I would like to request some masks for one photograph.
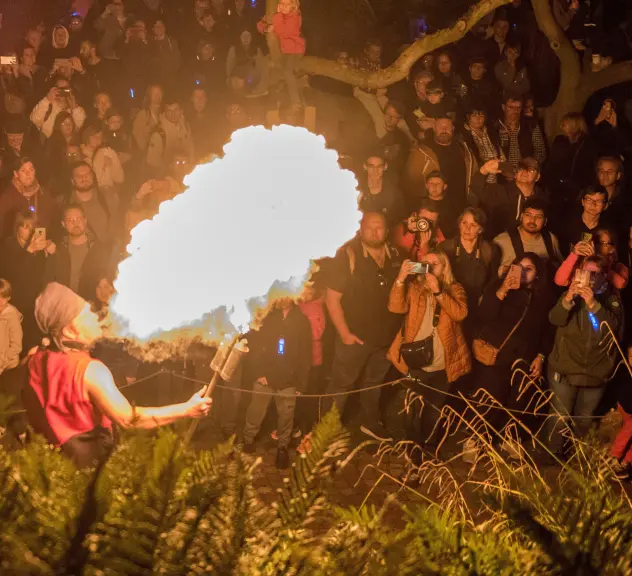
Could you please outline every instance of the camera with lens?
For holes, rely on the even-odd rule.
[[[431,231],[433,226],[433,222],[423,217],[417,217],[415,216],[410,219],[408,223],[409,230],[412,232],[426,232]]]

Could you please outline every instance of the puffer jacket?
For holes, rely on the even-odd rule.
[[[23,333],[21,324],[23,316],[15,307],[9,304],[0,314],[0,374],[7,370],[14,368],[19,364],[19,357],[22,350]]]
[[[460,323],[465,319],[468,313],[467,298],[464,288],[459,283],[455,283],[445,289],[442,296],[437,299],[441,307],[437,328],[437,333],[444,348],[445,354],[445,368],[448,382],[453,382],[471,371],[471,355],[465,340]],[[406,291],[406,284],[402,285],[395,283],[391,291],[388,306],[390,312],[398,314],[406,314],[405,330],[398,332],[389,350],[387,357],[402,374],[408,374],[408,368],[400,355],[400,349],[403,343],[413,342],[419,331],[426,311],[426,298],[427,292],[423,285],[417,281],[411,281]]]
[[[618,293],[608,292],[596,297],[597,302],[592,311],[588,310],[583,300],[568,307],[564,300],[566,292],[562,295],[549,315],[550,322],[557,328],[553,350],[549,358],[549,365],[551,369],[565,376],[570,376],[569,382],[575,386],[588,387],[601,386],[611,376],[617,362],[617,348],[608,346],[608,341],[602,343],[605,331],[601,329],[601,324],[606,321],[617,338],[623,323],[623,308]]]

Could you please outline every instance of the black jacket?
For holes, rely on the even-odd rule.
[[[104,278],[111,280],[113,276],[111,268],[110,252],[99,243],[89,238],[88,242],[89,250],[83,264],[79,279],[78,294],[88,301],[96,301],[96,289],[100,281]],[[45,283],[56,282],[69,286],[70,282],[71,266],[68,239],[64,238],[58,246],[54,257],[47,259],[45,275]]]
[[[498,354],[496,365],[510,366],[518,359],[522,358],[529,363],[539,354],[547,356],[552,349],[554,337],[554,330],[548,320],[548,314],[554,300],[552,290],[544,290],[541,294],[533,293],[523,289],[509,291],[505,299],[499,300],[496,293],[502,281],[498,280],[486,289],[479,307],[479,321],[482,328],[478,336],[493,346],[499,348],[523,315],[523,320]]]
[[[295,387],[299,392],[305,390],[312,361],[312,334],[309,321],[303,314],[298,306],[293,304],[285,318],[281,309],[273,309],[264,320],[261,327],[258,331],[251,331],[247,337],[250,350],[249,361],[251,368],[251,373],[255,380],[262,377],[266,377],[269,387],[278,390]]]

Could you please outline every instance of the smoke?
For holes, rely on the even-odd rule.
[[[353,174],[339,167],[337,153],[326,148],[324,139],[302,128],[279,126],[269,130],[257,125],[237,131],[224,149],[225,156],[198,167],[184,180],[189,189],[172,200],[164,202],[153,219],[142,222],[133,230],[128,248],[129,257],[120,264],[110,309],[111,335],[143,344],[197,339],[215,343],[233,332],[246,330],[256,314],[280,297],[299,296],[314,260],[331,255],[357,232],[360,216],[357,203],[357,183]]]

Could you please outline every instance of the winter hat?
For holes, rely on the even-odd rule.
[[[48,284],[36,300],[35,305],[35,317],[38,325],[42,332],[46,335],[54,337],[60,335],[62,330],[72,322],[81,312],[87,303],[84,299],[79,296],[69,288],[59,283],[54,282]]]

